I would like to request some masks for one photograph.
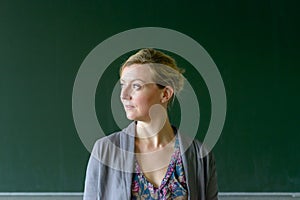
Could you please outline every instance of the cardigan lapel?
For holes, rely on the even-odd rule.
[[[193,142],[187,138],[182,136],[178,130],[178,137],[180,145],[180,149],[183,162],[184,170],[187,183],[188,191],[188,199],[198,199],[197,193],[200,188],[196,188],[197,184],[196,182],[197,172],[196,174],[197,169],[194,146],[190,144]]]
[[[134,143],[135,129],[136,125],[135,122],[132,122],[127,128],[123,129],[121,137],[121,148],[122,150],[123,148],[126,159],[124,163],[127,166],[123,169],[128,169],[122,172],[122,173],[124,177],[123,180],[125,196],[126,196],[128,200],[130,200],[131,196],[131,187],[134,170],[135,157],[134,154]]]

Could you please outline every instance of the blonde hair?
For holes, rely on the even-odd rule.
[[[120,70],[120,76],[124,68],[134,64],[148,64],[149,68],[152,73],[152,77],[155,83],[161,88],[168,86],[172,87],[174,91],[174,95],[176,95],[183,89],[184,83],[184,78],[183,76],[184,70],[178,67],[175,60],[171,57],[162,52],[155,49],[149,48],[139,50],[136,54],[129,57],[122,66]]]

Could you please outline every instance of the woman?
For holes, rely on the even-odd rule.
[[[128,127],[121,131],[100,139],[96,142],[87,168],[84,196],[84,200],[113,199],[189,199],[218,200],[217,178],[214,159],[212,153],[206,153],[203,157],[203,149],[197,139],[191,142],[170,124],[167,113],[168,106],[183,87],[184,80],[181,70],[177,67],[174,59],[158,50],[150,49],[142,49],[127,60],[121,68],[120,73],[121,92],[120,96],[127,118],[134,121]]]

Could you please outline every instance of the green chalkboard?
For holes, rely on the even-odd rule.
[[[290,0],[258,1],[225,1],[221,0],[211,1],[100,1],[96,0],[78,1],[11,1],[5,0],[0,3],[0,168],[0,192],[83,192],[85,171],[89,154],[78,136],[73,119],[72,110],[72,92],[76,75],[84,59],[99,43],[112,36],[123,31],[139,27],[162,27],[175,30],[187,35],[203,46],[217,65],[224,82],[227,98],[227,114],[223,131],[213,151],[216,156],[220,192],[299,192],[300,188],[299,123],[300,103],[300,68],[299,55],[300,51],[299,2]],[[118,57],[106,70],[98,85],[95,100],[96,111],[99,122],[107,134],[118,129],[112,116],[110,107],[111,87],[118,79],[118,70],[120,65],[132,51]],[[196,92],[201,112],[197,138],[203,139],[210,123],[211,107],[209,92],[201,76],[186,59],[172,52],[165,51],[176,58],[179,65],[186,70],[185,76],[191,83]],[[180,121],[180,105],[176,100],[170,113],[171,119],[177,125]]]

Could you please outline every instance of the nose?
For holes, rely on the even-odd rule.
[[[130,87],[123,86],[121,89],[121,91],[120,96],[121,100],[130,100],[131,98],[131,94]]]

